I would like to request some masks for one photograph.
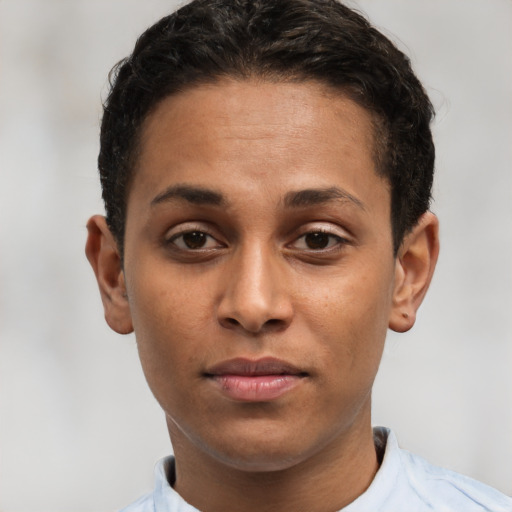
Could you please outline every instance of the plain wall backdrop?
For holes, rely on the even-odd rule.
[[[101,96],[106,94],[106,78],[111,65],[129,53],[141,31],[174,8],[177,2],[158,0],[1,0],[0,5],[0,508],[4,512],[99,512],[119,509],[151,488],[153,463],[171,450],[162,413],[147,388],[139,366],[133,334],[124,338],[110,331],[104,321],[99,292],[83,251],[88,216],[103,211],[96,168]],[[438,155],[433,210],[440,217],[442,250],[436,276],[414,329],[409,334],[390,335],[374,393],[374,423],[393,427],[401,445],[438,464],[463,472],[512,494],[512,60],[512,1],[504,0],[353,0],[349,4],[360,9],[410,56],[438,111],[434,127]]]

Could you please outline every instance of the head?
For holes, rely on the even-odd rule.
[[[429,126],[433,113],[432,106],[422,86],[412,71],[408,58],[360,15],[335,0],[195,0],[151,27],[139,38],[132,54],[113,68],[111,91],[105,103],[101,132],[101,147],[98,161],[108,224],[123,255],[128,193],[136,171],[143,122],[163,99],[201,84],[211,84],[228,77],[240,80],[255,78],[270,82],[302,82],[315,81],[348,96],[372,115],[376,171],[389,182],[391,194],[391,227],[395,254],[405,234],[409,232],[429,206],[434,166],[434,148]]]
[[[370,398],[388,327],[398,331],[409,330],[428,287],[437,257],[437,220],[427,211],[432,177],[433,150],[429,127],[431,107],[406,58],[360,16],[332,0],[197,0],[157,23],[140,38],[132,56],[118,66],[103,120],[100,167],[107,217],[92,217],[86,251],[98,279],[108,324],[119,333],[135,332],[142,365],[150,387],[165,412],[178,461],[201,461],[250,472],[286,470],[312,459],[328,464],[338,457],[357,465],[363,452],[376,464],[370,421]]]

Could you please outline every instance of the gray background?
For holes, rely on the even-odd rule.
[[[146,387],[138,362],[133,336],[122,337],[111,332],[105,324],[96,285],[83,253],[86,218],[102,209],[96,166],[101,94],[105,95],[106,76],[112,64],[130,52],[137,35],[176,4],[168,0],[0,0],[0,509],[4,512],[97,512],[117,509],[151,488],[153,462],[170,452],[163,415]],[[406,335],[390,335],[374,393],[374,423],[393,427],[404,446],[441,465],[463,472],[512,494],[512,306],[512,90],[512,2],[508,0],[362,0],[356,4],[407,52],[439,112],[434,127],[438,153],[434,211],[440,216],[442,251],[436,277],[414,330]]]

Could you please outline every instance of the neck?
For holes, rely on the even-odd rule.
[[[227,510],[236,510],[242,512],[261,512],[278,510],[282,512],[330,512],[341,509],[353,501],[369,487],[379,467],[369,420],[366,428],[352,430],[332,440],[318,452],[284,469],[269,471],[248,471],[234,467],[199,449],[174,426],[169,425],[176,458],[176,480],[174,488],[187,502],[204,512],[219,512]]]

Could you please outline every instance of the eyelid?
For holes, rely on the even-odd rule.
[[[293,240],[288,246],[292,248],[300,240],[309,234],[316,233],[321,233],[337,239],[337,243],[332,246],[320,249],[314,249],[305,247],[296,249],[308,252],[315,253],[330,252],[338,250],[343,246],[352,243],[352,237],[348,231],[338,226],[333,226],[332,224],[320,223],[310,223],[304,226],[302,226]]]
[[[304,225],[298,230],[298,236],[303,236],[309,233],[313,233],[318,232],[338,237],[343,239],[350,240],[352,236],[350,232],[346,229],[340,226],[334,225],[328,222],[311,222]]]
[[[188,249],[179,247],[175,242],[175,240],[184,235],[194,232],[198,232],[203,233],[212,239],[216,241],[217,247],[223,247],[226,245],[218,239],[219,237],[208,225],[195,222],[185,222],[167,230],[164,236],[164,243],[167,245],[173,245],[177,250],[195,252],[207,251],[210,250],[215,249],[215,247],[210,247],[198,249]]]
[[[183,222],[172,227],[166,230],[164,237],[168,240],[176,236],[186,233],[194,231],[200,231],[213,236],[209,227],[205,224],[194,222]]]

